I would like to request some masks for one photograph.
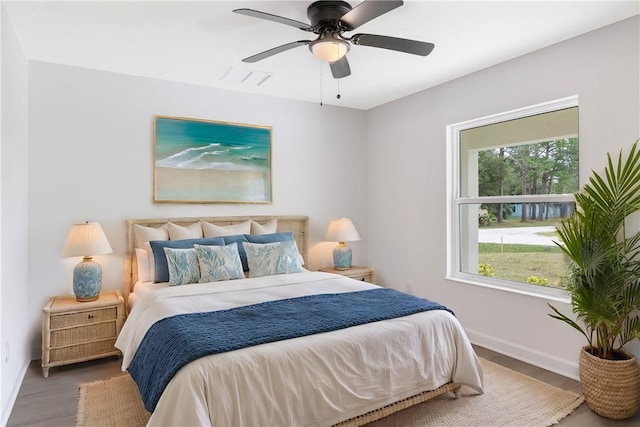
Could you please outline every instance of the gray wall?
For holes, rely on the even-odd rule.
[[[5,9],[5,4],[0,4],[2,44],[1,93],[1,121],[2,137],[0,147],[0,321],[1,328],[0,333],[0,425],[4,425],[18,390],[31,355],[26,338],[28,328],[27,313],[28,287],[28,254],[27,241],[29,232],[28,225],[27,187],[28,183],[27,104],[27,61]],[[37,323],[40,317],[36,316],[32,320]]]
[[[640,135],[640,24],[638,16],[464,77],[371,110],[367,113],[368,195],[368,258],[382,284],[444,302],[455,311],[474,342],[572,377],[577,377],[577,356],[585,338],[566,325],[547,316],[547,299],[445,280],[447,264],[446,205],[448,201],[445,126],[573,95],[579,95],[580,179],[583,184],[593,169],[602,170],[608,151],[617,153],[620,148],[628,149]],[[570,314],[567,304],[558,303],[559,308]],[[637,343],[630,349],[640,356]]]

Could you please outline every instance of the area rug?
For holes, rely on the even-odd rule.
[[[145,426],[151,414],[144,407],[134,380],[126,373],[106,380],[80,384],[79,391],[78,408],[76,418],[76,426],[90,427],[125,426],[130,427]]]
[[[480,360],[483,367],[485,393],[481,395],[469,388],[463,386],[457,399],[449,393],[411,407],[367,425],[367,427],[412,427],[443,426],[552,426],[570,414],[584,402],[584,396],[564,390],[481,358]]]
[[[471,389],[463,386],[457,399],[450,393],[397,412],[367,425],[371,427],[404,427],[451,426],[549,426],[557,423],[578,407],[584,400],[583,396],[566,391],[480,358],[483,367],[485,387],[485,394],[480,395]],[[103,381],[99,381],[80,385],[78,408],[76,425],[89,427],[114,426],[136,427],[145,425],[150,416],[143,406],[138,393],[137,387],[129,375],[122,375]]]

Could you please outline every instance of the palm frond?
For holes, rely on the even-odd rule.
[[[549,316],[563,321],[582,333],[602,357],[609,357],[613,350],[640,336],[640,231],[627,238],[626,222],[629,215],[640,211],[640,151],[637,140],[626,157],[620,152],[615,161],[609,153],[603,174],[593,172],[582,192],[575,194],[576,210],[570,217],[563,219],[557,228],[558,233],[563,244],[558,246],[571,260],[570,272],[567,276],[566,288],[571,297],[571,306],[578,323],[551,306],[554,313]]]
[[[548,306],[557,314],[547,314],[551,317],[556,319],[561,320],[568,324],[583,334],[587,339],[591,346],[591,337],[574,321],[572,319],[561,313],[552,305],[548,303]]]

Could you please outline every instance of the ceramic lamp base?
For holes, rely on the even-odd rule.
[[[101,266],[97,263],[93,261],[91,257],[84,257],[82,261],[75,266],[73,273],[73,290],[77,300],[83,302],[96,300],[99,296],[101,290],[102,272]]]
[[[347,246],[344,242],[340,242],[338,246],[335,247],[333,251],[334,269],[337,270],[347,270],[351,268],[352,258],[352,252],[351,248]]]

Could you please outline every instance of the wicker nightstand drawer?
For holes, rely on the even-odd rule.
[[[370,275],[371,274],[366,274],[361,275],[351,275],[347,277],[349,277],[355,280],[371,282]]]
[[[104,355],[103,356],[118,354],[118,351],[114,347],[116,339],[114,338],[109,340],[71,346],[52,349],[50,353],[50,364],[53,366],[68,364],[96,358],[95,355]]]
[[[72,314],[60,314],[51,316],[51,329],[55,329],[76,326],[93,324],[101,321],[114,320],[117,318],[117,308],[111,308],[81,312]]]
[[[72,296],[66,296],[52,297],[43,311],[42,340],[42,367],[44,376],[47,377],[51,367],[63,365],[120,354],[114,346],[115,342],[124,322],[124,301],[119,291],[103,292],[97,300],[89,302],[79,302]]]
[[[50,343],[52,347],[85,343],[97,340],[116,337],[118,333],[115,322],[105,322],[107,323],[96,324],[79,328],[69,328],[61,330],[52,330],[51,333]]]
[[[373,269],[368,267],[353,266],[347,270],[336,270],[330,267],[320,269],[320,271],[325,272],[342,275],[351,278],[355,280],[363,281],[374,284],[376,283],[375,272]]]

